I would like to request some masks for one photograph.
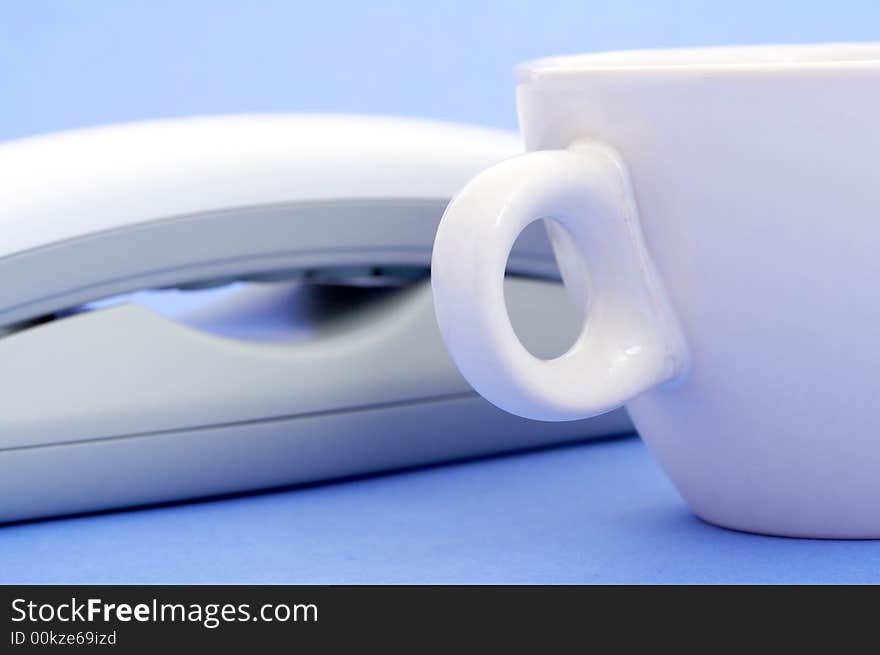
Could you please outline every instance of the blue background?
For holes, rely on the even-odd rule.
[[[1,0],[0,5],[0,138],[102,123],[163,116],[246,111],[339,111],[400,114],[514,127],[512,68],[519,61],[545,55],[624,48],[772,42],[873,40],[880,37],[880,4],[873,0],[744,0],[719,2],[712,0],[501,1],[385,2],[174,0],[125,1]]]
[[[630,438],[234,499],[0,527],[0,582],[762,582],[880,582],[880,542],[827,542],[760,537],[711,528],[691,516],[637,438]],[[413,115],[510,127],[515,125],[511,69],[517,61],[545,55],[622,48],[770,42],[877,40],[880,12],[877,0],[821,2],[710,1],[495,2],[94,2],[0,2],[0,138],[5,139],[59,129],[153,117],[248,111],[335,111]]]

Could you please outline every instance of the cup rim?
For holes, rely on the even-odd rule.
[[[524,62],[515,68],[517,83],[527,83],[545,80],[562,79],[588,74],[615,74],[638,73],[642,74],[778,72],[814,70],[880,69],[880,42],[854,42],[844,43],[746,45],[653,49],[628,49],[546,57]]]

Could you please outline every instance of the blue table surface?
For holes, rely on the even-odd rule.
[[[880,541],[821,541],[775,538],[733,532],[705,524],[691,514],[639,439],[631,437],[491,458],[323,485],[209,501],[0,527],[0,583],[318,583],[880,583]]]

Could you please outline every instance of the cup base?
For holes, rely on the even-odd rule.
[[[880,526],[874,526],[868,527],[860,525],[845,526],[837,525],[824,527],[806,525],[802,526],[794,525],[785,522],[771,523],[751,521],[741,518],[731,520],[729,516],[720,516],[710,513],[692,510],[695,516],[702,521],[712,526],[738,532],[761,536],[784,538],[822,540],[875,540],[880,539]]]

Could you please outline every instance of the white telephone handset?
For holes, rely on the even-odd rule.
[[[414,120],[326,115],[257,115],[170,120],[80,130],[0,144],[0,289],[0,357],[6,377],[0,411],[0,521],[164,501],[312,481],[628,430],[628,419],[621,413],[595,421],[551,426],[510,417],[474,394],[446,354],[434,321],[428,276],[434,232],[447,202],[473,174],[520,151],[518,136],[497,130]],[[75,309],[105,298],[146,289],[219,285],[233,279],[277,284],[249,285],[313,326],[311,339],[267,342],[225,336],[165,317],[137,303],[110,303],[84,312]],[[562,301],[553,254],[539,225],[526,234],[510,258],[510,313],[554,312]],[[538,341],[551,347],[567,339],[564,322],[533,321]],[[373,285],[393,285],[394,290],[350,290]]]

